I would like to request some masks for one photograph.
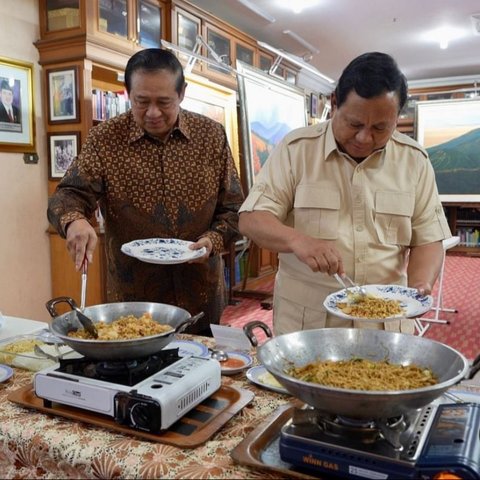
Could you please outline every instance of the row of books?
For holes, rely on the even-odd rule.
[[[92,92],[92,107],[94,120],[106,120],[123,113],[130,109],[130,102],[126,91],[115,92],[98,89],[94,89]]]
[[[457,228],[457,234],[460,238],[459,246],[474,247],[480,247],[480,230],[472,228]]]
[[[237,254],[235,261],[235,280],[234,285],[239,284],[244,278],[247,261],[247,254],[246,256],[243,251],[242,254]],[[226,284],[229,285],[230,279],[230,269],[226,266],[224,270],[225,280]]]

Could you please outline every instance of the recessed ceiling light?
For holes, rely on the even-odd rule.
[[[448,26],[442,26],[432,31],[427,33],[425,36],[427,40],[439,43],[441,49],[446,49],[451,41],[458,39],[465,36],[465,32],[461,29],[455,28]]]

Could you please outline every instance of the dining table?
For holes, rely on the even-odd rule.
[[[185,448],[148,440],[132,435],[27,408],[8,400],[9,394],[30,384],[35,373],[15,367],[13,376],[0,385],[0,478],[23,479],[85,478],[145,478],[220,479],[285,478],[281,473],[253,468],[235,463],[231,456],[232,450],[263,421],[280,407],[291,401],[293,397],[262,388],[248,381],[244,371],[228,376],[222,374],[222,386],[230,386],[248,390],[254,393],[253,399],[204,443],[194,448]],[[213,338],[182,334],[178,334],[177,339],[198,341],[208,347],[215,347]],[[253,359],[253,366],[258,363],[253,349],[249,352]]]

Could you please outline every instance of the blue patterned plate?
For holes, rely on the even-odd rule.
[[[329,295],[324,302],[324,306],[329,313],[336,316],[344,319],[377,322],[381,322],[401,318],[410,318],[419,316],[427,312],[432,308],[433,302],[432,296],[423,296],[419,295],[416,289],[395,285],[365,285],[364,287],[368,293],[381,298],[401,301],[399,302],[404,311],[403,314],[381,319],[357,318],[344,313],[337,305],[338,302],[349,302],[347,291],[344,289]]]
[[[205,255],[206,251],[205,247],[198,250],[192,250],[188,248],[193,242],[177,239],[152,238],[148,239],[136,240],[122,245],[121,251],[126,254],[144,262],[158,264],[175,264],[184,263],[196,259]]]
[[[173,340],[166,345],[168,346],[164,347],[164,350],[179,348],[179,355],[183,357],[188,356],[207,357],[210,355],[207,347],[200,343],[195,341],[181,340]]]

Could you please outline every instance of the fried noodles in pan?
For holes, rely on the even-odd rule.
[[[153,320],[149,313],[145,313],[140,318],[133,315],[122,316],[110,323],[96,322],[95,326],[98,332],[98,338],[95,340],[123,340],[140,338],[164,333],[173,330],[172,325],[161,324]],[[69,337],[84,339],[95,339],[84,328],[68,333]]]
[[[313,362],[301,367],[295,367],[287,371],[288,374],[299,380],[337,388],[373,391],[395,391],[416,389],[437,384],[438,380],[430,369],[424,368],[414,365],[391,364],[387,361],[373,361],[357,358],[345,361],[333,361],[329,360]]]
[[[337,306],[343,313],[353,317],[359,318],[380,319],[403,315],[404,310],[401,306],[401,301],[381,298],[371,295],[361,296],[363,295],[352,295],[351,301],[347,302],[337,302]]]

